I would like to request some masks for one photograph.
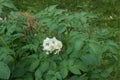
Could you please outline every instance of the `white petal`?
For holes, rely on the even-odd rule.
[[[4,19],[0,17],[0,20],[2,20]]]
[[[56,41],[55,45],[56,47],[56,49],[61,49],[62,47],[62,42],[60,41]]]

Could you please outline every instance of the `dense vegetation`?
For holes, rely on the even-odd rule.
[[[120,34],[120,24],[119,26],[120,20],[120,0],[36,0],[36,2],[33,0],[0,0],[0,80],[98,80],[119,80],[120,68]],[[57,42],[58,40],[62,46],[58,52],[56,51],[57,47],[55,46],[45,47],[49,45],[54,45],[47,40],[45,46],[43,42],[48,38],[51,38],[48,40],[52,40],[53,36]],[[44,46],[45,50],[42,50]],[[50,51],[49,53],[48,55],[48,51]]]

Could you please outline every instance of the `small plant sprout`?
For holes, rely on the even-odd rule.
[[[54,54],[57,54],[61,51],[62,47],[62,42],[58,40],[54,37],[53,38],[49,38],[47,37],[43,42],[43,50],[47,51],[46,54],[48,54],[54,52],[56,53]]]

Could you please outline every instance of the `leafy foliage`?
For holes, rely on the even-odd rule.
[[[94,14],[87,12],[69,12],[66,10],[60,9],[56,9],[57,5],[53,5],[36,14],[35,15],[33,19],[34,20],[36,25],[30,25],[31,23],[29,20],[28,16],[18,14],[20,13],[18,12],[12,12],[8,15],[8,19],[6,20],[2,20],[0,23],[0,56],[0,62],[1,60],[0,67],[1,67],[6,70],[0,70],[0,74],[1,72],[7,76],[0,75],[0,79],[19,80],[73,80],[94,80],[98,79],[100,80],[104,80],[111,76],[115,69],[118,62],[118,47],[117,43],[111,38],[113,37],[110,33],[109,29],[105,28],[99,29],[95,29],[95,30],[90,26],[89,21],[93,20],[97,18]],[[53,37],[55,36],[56,37],[63,42],[63,46],[62,51],[58,54],[54,55],[56,54],[47,55],[43,50],[42,44],[44,39],[47,37]]]
[[[9,79],[10,73],[10,71],[8,67],[5,63],[1,62],[0,63],[0,71],[1,75],[0,73],[0,78],[5,79]]]
[[[0,14],[4,12],[3,11],[4,7],[11,8],[15,10],[17,9],[11,0],[0,0]]]

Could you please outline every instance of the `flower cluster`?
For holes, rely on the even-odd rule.
[[[58,54],[61,50],[62,46],[62,42],[58,40],[54,37],[53,38],[49,38],[47,37],[43,42],[43,50],[47,51],[47,54],[54,52],[56,53],[54,54]]]

